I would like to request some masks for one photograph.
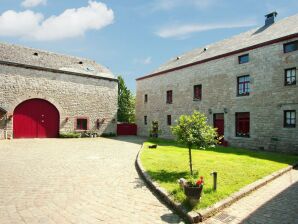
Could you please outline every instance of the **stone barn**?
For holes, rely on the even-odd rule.
[[[92,60],[57,54],[19,46],[0,43],[0,138],[54,138],[59,136],[59,133],[82,132],[88,132],[100,134],[104,133],[116,133],[117,95],[118,97],[118,81],[108,69]]]

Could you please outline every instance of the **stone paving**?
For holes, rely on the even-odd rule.
[[[142,140],[135,137],[123,137],[115,139],[98,138],[94,139],[44,139],[0,141],[0,224],[9,224],[27,223],[34,224],[56,224],[72,223],[76,224],[111,223],[138,223],[142,224],[165,223],[182,223],[179,217],[174,214],[158,200],[146,187],[137,174],[134,163]]]
[[[261,188],[240,200],[213,217],[203,222],[206,224],[233,224],[237,223],[250,224],[291,224],[298,223],[298,170],[293,170],[278,178]]]

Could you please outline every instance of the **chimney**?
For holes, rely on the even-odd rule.
[[[275,11],[270,13],[266,15],[265,14],[266,19],[265,22],[265,26],[269,26],[273,24],[275,21],[275,17],[279,14]]]

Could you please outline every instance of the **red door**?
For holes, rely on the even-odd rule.
[[[59,113],[55,106],[45,100],[39,99],[32,99],[25,101],[20,104],[15,108],[13,118],[13,124],[14,138],[53,138],[58,137],[59,131]]]
[[[218,135],[220,136],[224,136],[224,114],[222,113],[218,113],[220,114],[214,114],[214,127],[217,128]]]

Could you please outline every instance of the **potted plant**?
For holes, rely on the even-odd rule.
[[[196,180],[193,178],[191,178],[184,183],[183,186],[184,194],[186,195],[187,199],[189,202],[191,206],[195,206],[200,200],[203,188],[204,182],[204,180],[202,176],[197,180]]]

